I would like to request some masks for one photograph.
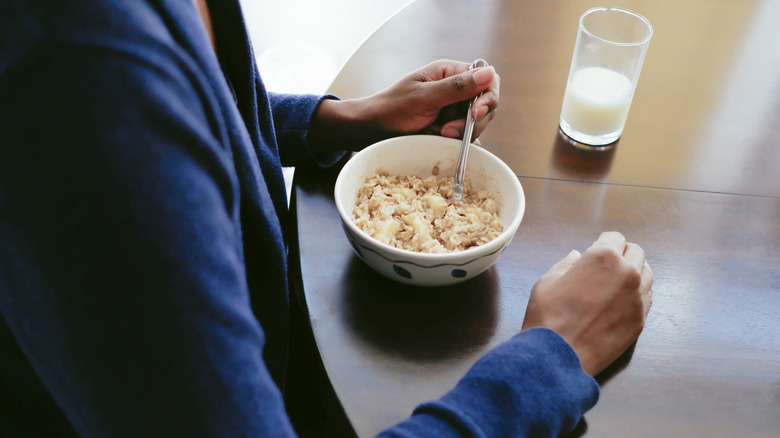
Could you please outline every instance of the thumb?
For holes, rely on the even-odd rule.
[[[426,83],[430,96],[430,102],[434,104],[442,107],[472,98],[488,88],[495,76],[495,70],[493,66],[489,66],[465,72],[438,80]]]

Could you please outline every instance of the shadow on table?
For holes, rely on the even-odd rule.
[[[626,368],[632,358],[635,348],[636,343],[633,343],[618,359],[595,377],[597,381],[602,388],[616,375]],[[584,417],[580,419],[580,420],[574,430],[564,436],[564,438],[578,438],[583,436],[587,433],[588,427],[586,418]]]
[[[348,160],[351,155],[346,155],[329,168],[321,168],[307,167],[296,169],[295,176],[295,185],[309,194],[322,196],[332,200],[334,196],[333,191],[336,180],[341,169]]]
[[[593,147],[581,144],[569,138],[559,129],[553,144],[550,166],[551,170],[563,177],[586,181],[603,181],[608,177],[611,166],[620,140],[602,147]]]
[[[456,285],[441,287],[418,287],[402,284],[383,277],[369,268],[358,257],[354,257],[348,266],[344,301],[346,320],[353,328],[352,332],[377,349],[415,361],[438,362],[465,356],[483,348],[493,336],[497,325],[497,307],[499,291],[498,277],[493,268],[470,280]]]

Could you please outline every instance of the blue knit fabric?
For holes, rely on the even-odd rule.
[[[430,430],[436,430],[439,437],[553,437],[572,430],[586,410],[590,409],[598,400],[598,388],[594,380],[583,374],[578,358],[566,342],[553,331],[545,328],[535,328],[517,335],[482,357],[451,391],[439,400],[422,404],[416,409],[411,419],[381,434],[388,437],[404,437],[425,436]]]
[[[285,96],[266,93],[256,69],[237,0],[211,1],[219,60],[215,55],[190,0],[78,0],[0,0],[0,345],[0,437],[69,436],[101,437],[177,436],[293,436],[282,400],[289,323],[284,193],[280,165],[327,165],[339,156],[314,157],[305,144],[309,122],[323,96]],[[571,348],[553,332],[543,329],[523,333],[487,355],[442,400],[422,405],[409,420],[386,434],[443,436],[448,430],[474,436],[512,436],[568,430],[596,400],[598,387],[582,370]]]

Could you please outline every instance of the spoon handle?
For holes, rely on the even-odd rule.
[[[474,121],[472,115],[472,105],[481,94],[481,92],[469,102],[466,118],[466,123],[463,138],[455,171],[453,195],[455,201],[463,201],[463,185],[465,177],[466,163],[474,125]],[[469,70],[488,66],[488,62],[483,59],[478,59],[470,65]]]

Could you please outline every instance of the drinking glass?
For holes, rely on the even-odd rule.
[[[585,145],[602,146],[615,142],[622,134],[641,69],[653,31],[650,22],[641,15],[625,9],[613,7],[598,7],[586,11],[581,17],[560,117],[560,129],[570,138]]]

